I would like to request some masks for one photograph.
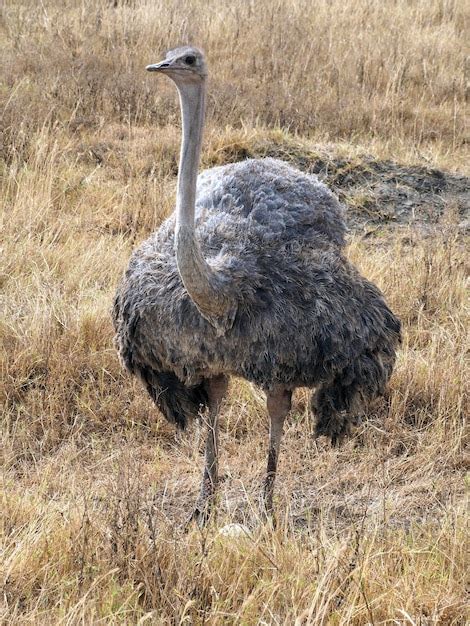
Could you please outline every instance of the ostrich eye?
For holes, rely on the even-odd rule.
[[[189,55],[184,58],[184,62],[188,65],[194,65],[196,61],[196,57],[193,55]]]

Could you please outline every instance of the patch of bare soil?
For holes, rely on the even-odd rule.
[[[470,196],[470,179],[467,177],[421,166],[404,166],[391,161],[378,161],[366,156],[356,162],[338,158],[327,160],[318,159],[308,170],[315,172],[332,187],[348,207],[348,221],[352,228],[359,229],[374,226],[413,224],[437,224],[443,216],[447,208],[451,209],[458,223],[460,229],[464,232],[469,230]]]

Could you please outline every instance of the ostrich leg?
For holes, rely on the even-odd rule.
[[[282,388],[278,388],[267,394],[267,408],[270,420],[270,435],[266,477],[264,485],[264,511],[269,518],[273,513],[273,491],[275,479],[280,446],[283,430],[284,421],[291,408],[291,403],[292,391]]]
[[[195,520],[201,527],[205,524],[209,518],[218,481],[218,419],[219,409],[227,389],[228,383],[228,378],[222,375],[211,379],[206,382],[209,404],[206,420],[207,422],[207,434],[205,452],[205,464],[201,486],[200,494],[194,511],[190,520]]]

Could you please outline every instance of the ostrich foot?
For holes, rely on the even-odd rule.
[[[260,516],[263,523],[274,529],[277,527],[277,519],[272,502],[268,502],[263,498],[260,504]]]
[[[214,502],[215,498],[215,494],[211,494],[204,497],[200,497],[197,501],[195,506],[187,522],[186,527],[189,527],[192,523],[196,523],[200,529],[201,528],[205,527],[209,521],[213,512]]]
[[[216,496],[216,487],[218,482],[215,476],[211,478],[206,468],[204,475],[200,493],[195,505],[194,509],[187,523],[196,522],[199,528],[203,528],[208,522],[213,512]]]

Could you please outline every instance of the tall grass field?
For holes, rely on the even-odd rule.
[[[468,132],[470,5],[463,0],[4,0],[0,7],[0,167],[1,179],[0,274],[1,412],[0,425],[0,623],[7,625],[178,624],[305,625],[460,625],[469,624],[468,490],[470,483],[468,441],[468,211],[470,202]],[[380,288],[403,324],[403,342],[386,397],[373,404],[365,421],[339,449],[315,437],[306,390],[298,390],[285,429],[275,494],[278,526],[263,523],[258,510],[267,452],[268,425],[263,394],[242,380],[233,380],[222,413],[220,452],[222,478],[215,515],[208,527],[184,529],[199,489],[205,430],[198,422],[180,434],[164,421],[140,384],[121,369],[114,347],[110,310],[114,292],[131,252],[174,208],[180,129],[178,101],[171,82],[144,72],[145,65],[161,60],[166,50],[187,42],[206,51],[210,73],[207,117],[202,162],[204,168],[252,156],[274,155],[320,175],[350,207],[348,257]],[[218,531],[228,523],[244,523],[250,533],[232,537]]]

